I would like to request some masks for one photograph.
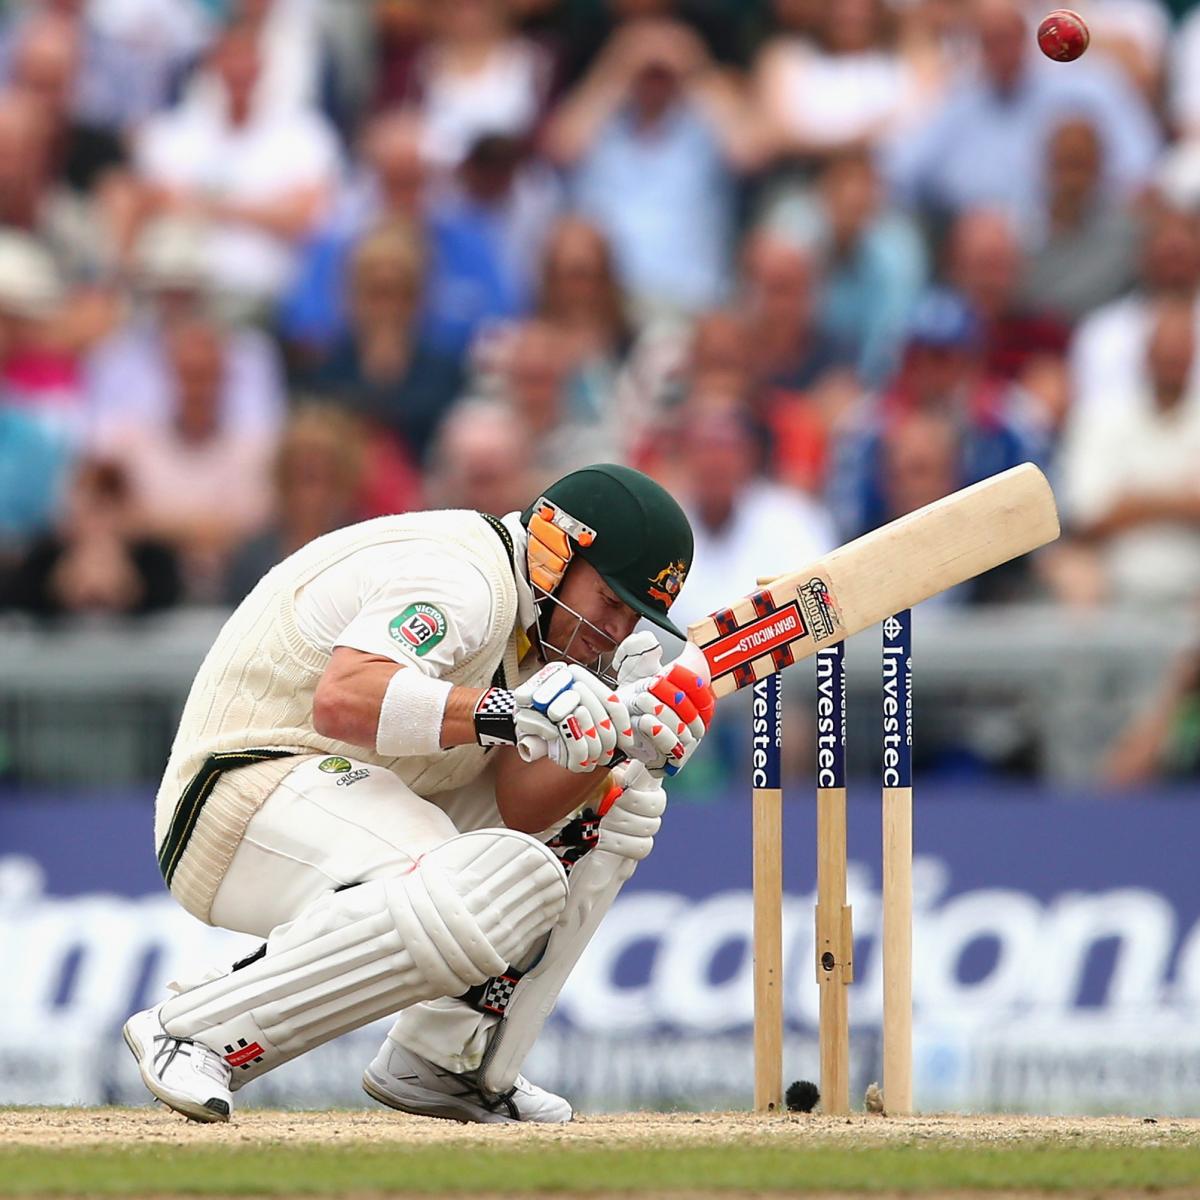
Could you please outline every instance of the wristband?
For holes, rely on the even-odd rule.
[[[415,667],[401,667],[391,677],[382,702],[377,727],[376,752],[386,757],[435,754],[441,751],[441,735],[446,702],[453,685],[447,681],[429,677]]]
[[[515,725],[516,703],[513,693],[505,688],[491,687],[481,695],[475,707],[473,717],[477,743],[483,746],[515,745],[518,739]]]

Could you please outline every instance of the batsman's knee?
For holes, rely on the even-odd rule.
[[[387,907],[413,963],[440,994],[455,995],[503,971],[509,963],[517,960],[554,925],[567,903],[567,877],[555,854],[538,840],[526,834],[506,829],[486,829],[455,836],[423,855],[411,872],[386,880]]]

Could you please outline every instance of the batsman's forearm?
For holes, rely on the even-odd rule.
[[[546,758],[532,763],[523,761],[515,748],[502,747],[496,750],[495,784],[497,806],[507,827],[534,834],[546,830],[580,807],[594,795],[598,801],[608,789],[610,772],[605,768],[582,774],[569,773]]]

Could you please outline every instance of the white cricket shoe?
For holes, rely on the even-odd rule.
[[[231,1069],[221,1056],[207,1047],[188,1038],[174,1037],[166,1032],[159,1017],[161,1005],[130,1016],[123,1029],[124,1040],[137,1060],[142,1079],[149,1091],[166,1105],[190,1119],[201,1122],[228,1122],[232,1110]]]
[[[566,1099],[535,1086],[518,1074],[513,1088],[502,1094],[487,1092],[479,1085],[478,1072],[456,1073],[443,1069],[387,1038],[376,1057],[364,1072],[362,1085],[369,1096],[385,1105],[410,1114],[455,1120],[464,1123],[569,1122],[574,1114]]]

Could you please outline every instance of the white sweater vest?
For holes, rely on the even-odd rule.
[[[372,750],[322,737],[312,727],[313,695],[333,650],[304,640],[295,623],[294,597],[305,584],[357,551],[385,543],[436,539],[446,556],[470,562],[485,576],[491,592],[491,623],[481,649],[445,677],[455,685],[488,687],[502,664],[508,687],[517,682],[517,591],[508,557],[498,534],[475,512],[452,511],[409,514],[375,519],[318,538],[273,568],[230,616],[204,660],[190,690],[156,802],[155,839],[162,870],[173,894],[194,915],[207,922],[214,895],[253,814],[297,761],[295,755],[342,755],[386,767],[423,798],[463,786],[484,770],[485,751],[479,746],[460,746],[428,756],[381,757]]]

